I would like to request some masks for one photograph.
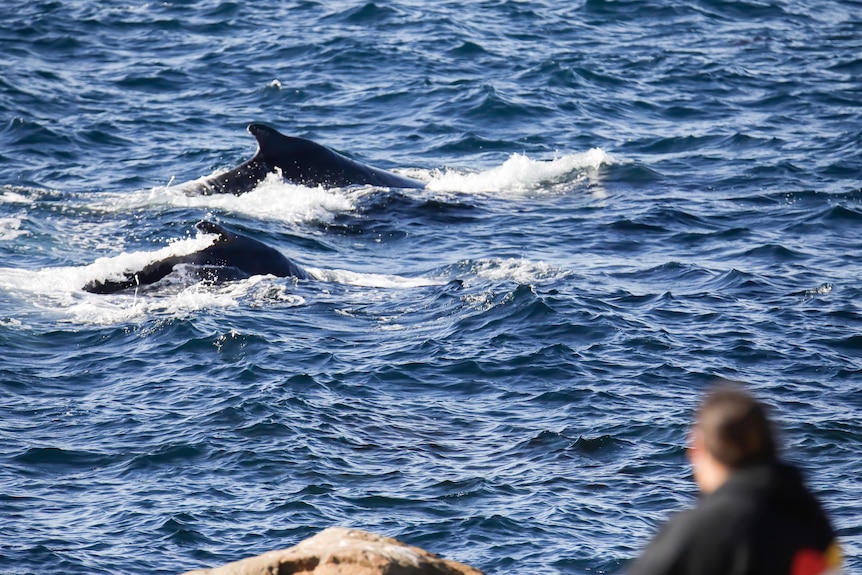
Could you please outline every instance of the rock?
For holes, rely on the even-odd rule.
[[[190,571],[182,575],[419,575],[483,575],[481,571],[454,561],[443,559],[420,548],[407,545],[397,540],[357,529],[329,528],[292,547],[229,563],[220,567]]]

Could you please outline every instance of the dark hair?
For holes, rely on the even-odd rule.
[[[722,385],[709,393],[702,401],[697,413],[698,425],[708,452],[721,463],[731,468],[737,468],[772,460],[776,457],[776,446],[771,425],[764,407],[750,395],[736,386]]]

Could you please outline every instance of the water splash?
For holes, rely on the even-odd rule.
[[[549,161],[534,160],[522,154],[514,154],[500,166],[476,173],[469,173],[453,170],[432,173],[427,186],[429,190],[480,194],[497,193],[522,194],[546,188],[548,184],[567,182],[579,182],[597,177],[596,171],[600,166],[618,163],[615,158],[598,147],[583,153],[567,154]]]

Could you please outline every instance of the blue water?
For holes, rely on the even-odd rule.
[[[671,512],[691,505],[696,495],[683,450],[691,408],[717,377],[746,381],[780,420],[786,457],[802,466],[839,531],[849,574],[862,572],[862,6],[858,0],[637,0],[428,2],[233,2],[222,0],[154,2],[6,0],[0,14],[0,573],[177,573],[289,546],[331,525],[353,526],[383,533],[495,574],[620,573]],[[179,184],[237,165],[255,153],[249,122],[265,122],[288,134],[312,138],[363,161],[428,182],[425,191],[305,188],[268,180],[244,197],[188,197]],[[80,290],[86,281],[200,242],[193,225],[201,219],[217,220],[275,247],[316,274],[312,282],[263,277],[206,286],[180,274],[154,288],[100,297]]]

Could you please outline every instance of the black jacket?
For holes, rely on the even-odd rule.
[[[758,465],[734,471],[725,483],[714,492],[702,498],[695,508],[679,513],[666,524],[640,557],[629,568],[628,575],[655,575],[664,574],[699,575],[792,575],[795,561],[797,572],[814,575],[823,572],[817,565],[827,563],[826,552],[834,542],[834,533],[828,520],[815,499],[806,488],[798,470],[782,462]],[[833,565],[837,557],[837,544],[830,552]]]

